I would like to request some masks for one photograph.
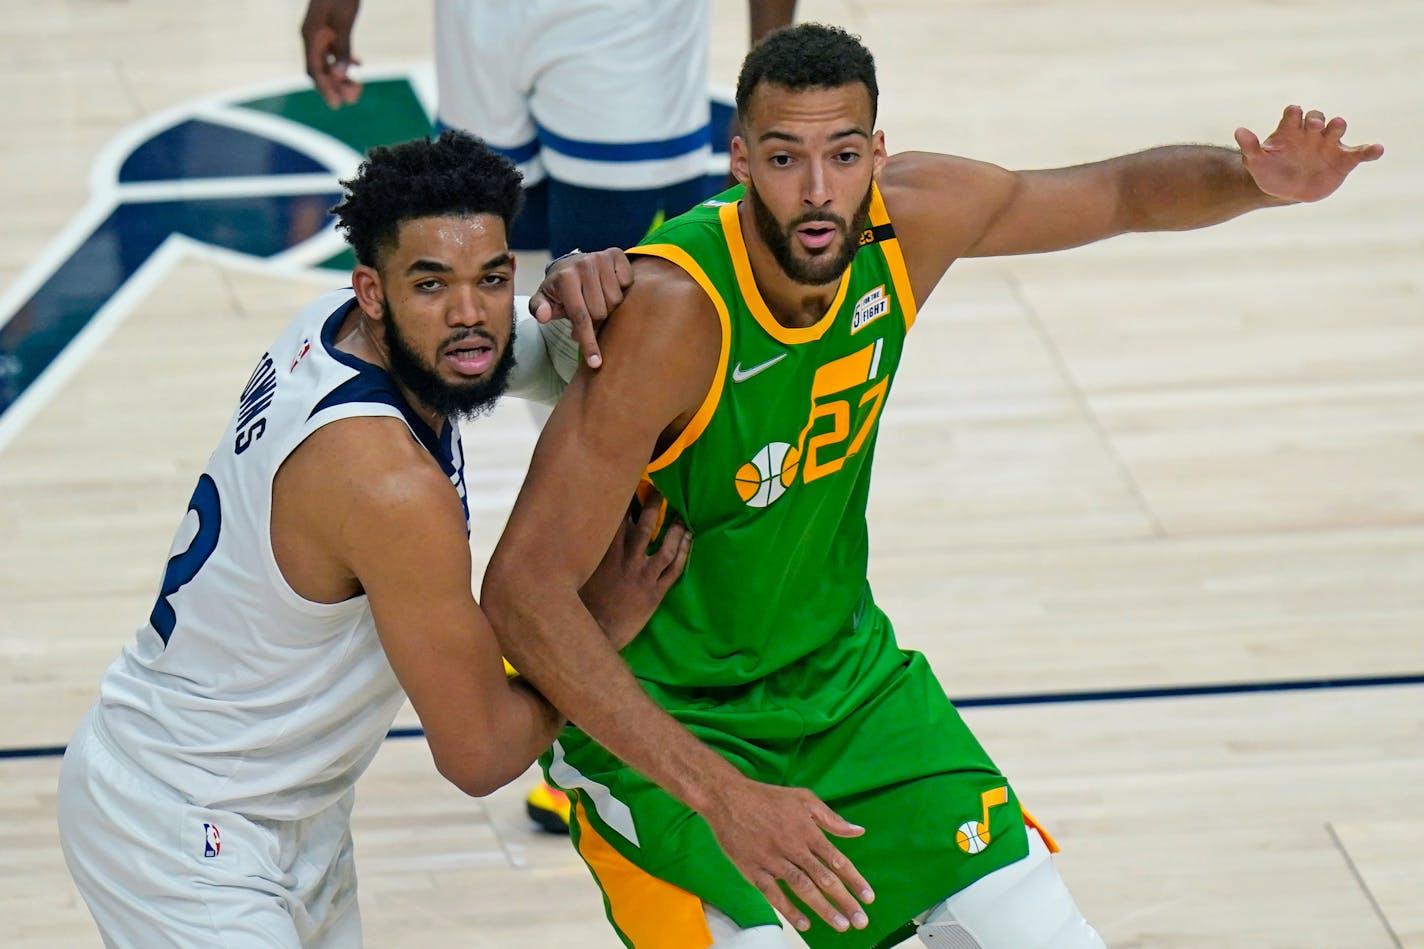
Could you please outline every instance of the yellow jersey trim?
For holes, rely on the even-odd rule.
[[[701,435],[709,423],[719,401],[725,381],[731,346],[731,322],[725,301],[697,262],[683,248],[670,244],[643,245],[629,249],[627,253],[660,257],[680,267],[700,285],[715,307],[721,326],[721,344],[717,368],[709,391],[691,421],[667,448],[649,463],[646,472],[651,473],[670,465]]]
[[[877,243],[882,249],[889,269],[907,330],[912,327],[917,316],[917,305],[897,236]],[[873,185],[870,211],[871,227],[890,224],[889,214],[877,185]]]
[[[739,202],[722,206],[719,210],[719,216],[734,268],[741,295],[751,313],[764,330],[777,341],[786,344],[806,343],[819,340],[831,326],[847,294],[851,268],[847,268],[841,279],[836,296],[825,314],[810,326],[801,328],[786,327],[776,320],[765,303],[756,284],[746,246],[741,232],[738,214]]]

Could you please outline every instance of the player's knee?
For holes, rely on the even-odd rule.
[[[749,928],[741,928],[729,917],[714,907],[704,904],[704,913],[713,942],[709,949],[788,949],[788,944],[779,925],[766,925]]]
[[[986,876],[932,908],[916,931],[921,942],[931,949],[1103,949],[1103,941],[1081,913],[1057,871],[1050,854],[1037,835],[1030,833],[1030,851],[1027,857]]]

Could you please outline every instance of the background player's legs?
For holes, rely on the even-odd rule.
[[[554,258],[575,249],[593,251],[613,247],[627,248],[639,242],[652,227],[687,210],[707,196],[704,176],[699,176],[660,188],[616,190],[582,186],[555,179],[549,179],[547,207],[549,250]]]
[[[934,907],[920,924],[917,933],[922,942],[933,949],[1103,949],[1104,943],[1079,910],[1055,866],[1046,845],[1036,832],[1029,832],[1029,854],[1021,860],[995,871]]]

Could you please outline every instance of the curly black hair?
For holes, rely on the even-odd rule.
[[[446,130],[436,140],[417,139],[395,145],[372,148],[353,178],[341,181],[346,193],[342,201],[330,209],[359,263],[377,268],[380,256],[394,246],[400,224],[415,218],[489,213],[501,217],[507,230],[522,204],[521,175],[513,164],[478,138],[459,131]]]
[[[870,95],[873,121],[878,107],[878,89],[874,59],[858,37],[834,26],[814,23],[804,23],[780,29],[770,34],[745,57],[737,83],[736,103],[739,114],[746,116],[752,95],[761,84],[774,84],[793,90],[837,87],[858,82],[864,84]]]

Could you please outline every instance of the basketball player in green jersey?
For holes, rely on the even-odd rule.
[[[545,428],[523,490],[485,578],[484,601],[508,657],[572,722],[543,760],[549,780],[574,794],[574,842],[602,888],[610,920],[625,943],[637,949],[783,946],[777,910],[815,947],[889,947],[918,933],[927,945],[1016,949],[1101,947],[1054,869],[1045,835],[1030,826],[1011,787],[963,724],[921,656],[901,650],[868,585],[865,507],[878,422],[916,312],[955,258],[1053,251],[1127,232],[1201,227],[1259,208],[1324,198],[1360,163],[1380,157],[1379,146],[1343,147],[1344,121],[1291,107],[1265,142],[1241,128],[1237,150],[1195,146],[1164,147],[1084,166],[1022,173],[943,154],[888,154],[875,125],[877,90],[872,56],[844,31],[808,24],[775,33],[746,57],[736,93],[744,130],[731,152],[738,187],[668,223],[633,251],[634,281],[600,338],[604,367],[582,370]],[[619,655],[609,647],[576,594],[617,527],[625,498],[641,478],[655,485],[696,537],[686,570],[639,637]]]

